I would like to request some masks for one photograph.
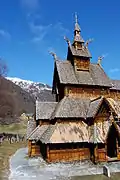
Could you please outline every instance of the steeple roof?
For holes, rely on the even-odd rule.
[[[75,15],[75,22],[74,35],[74,42],[84,43],[84,41],[80,34],[81,30],[80,25],[78,23],[78,18],[76,13]]]
[[[81,31],[80,27],[78,23],[78,18],[76,13],[75,15],[75,29],[73,30],[77,31],[81,32]]]

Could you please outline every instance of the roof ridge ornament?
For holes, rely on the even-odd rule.
[[[65,42],[66,41],[69,46],[71,45],[70,41],[65,35],[64,38]]]
[[[102,60],[106,57],[102,56],[100,56],[99,55],[97,64],[101,66],[101,64]]]
[[[57,60],[57,56],[56,53],[55,53],[52,51],[48,51],[50,55],[51,54],[53,56],[54,60]]]
[[[94,40],[95,39],[92,38],[88,39],[85,43],[85,48],[88,48],[89,43],[93,42]]]

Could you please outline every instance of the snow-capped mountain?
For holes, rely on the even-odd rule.
[[[42,101],[53,101],[53,96],[51,92],[51,90],[52,90],[50,86],[46,84],[38,82],[34,82],[29,80],[24,80],[19,78],[13,77],[6,77],[6,79],[11,81],[22,88],[23,89],[28,92],[36,98],[36,97]]]

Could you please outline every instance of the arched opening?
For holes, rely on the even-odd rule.
[[[116,157],[117,157],[117,147],[118,133],[114,125],[115,124],[112,124],[109,130],[107,140],[107,156],[111,158]]]

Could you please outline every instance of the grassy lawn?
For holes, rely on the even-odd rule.
[[[18,149],[26,146],[26,142],[25,141],[23,142],[15,143],[11,144],[7,141],[4,141],[2,145],[0,147],[0,180],[3,180],[1,179],[5,180],[5,177],[7,180],[7,178],[9,171],[9,160],[10,156],[14,154],[16,151]],[[6,177],[5,176],[6,173]]]
[[[15,123],[8,125],[0,125],[0,133],[4,133],[2,132],[8,133],[12,133],[16,134],[14,133],[19,134],[26,134],[27,124],[27,120],[21,120],[21,122],[19,123]]]
[[[24,140],[22,143],[22,141],[15,143],[10,144],[6,139],[2,144],[1,146],[0,144],[0,180],[7,180],[7,178],[9,171],[9,160],[10,156],[14,154],[16,151],[18,149],[26,146],[26,142]],[[26,134],[27,122],[26,120],[21,120],[21,122],[20,123],[16,123],[8,125],[0,125],[0,133],[6,132],[4,133],[20,134]],[[6,177],[4,177],[5,175],[6,173]]]

